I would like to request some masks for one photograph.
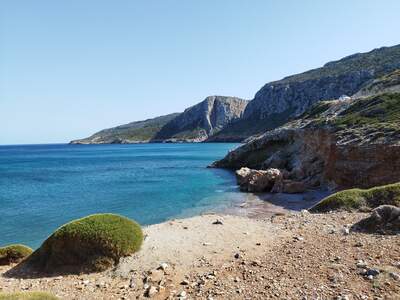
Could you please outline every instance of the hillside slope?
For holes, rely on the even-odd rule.
[[[158,117],[151,119],[131,123],[100,131],[87,138],[75,140],[70,142],[72,144],[100,144],[123,143],[162,142],[201,142],[205,140],[222,129],[229,124],[241,118],[248,101],[236,97],[216,96],[210,96],[203,101],[187,109],[182,113],[176,113]]]
[[[284,124],[289,120],[302,114],[315,103],[322,100],[338,99],[341,95],[352,95],[375,79],[400,68],[400,45],[380,48],[366,53],[358,53],[326,64],[322,67],[299,74],[287,77],[281,80],[268,83],[257,92],[254,98],[246,108],[241,120],[232,124],[213,137],[214,140],[235,139],[242,140],[252,135],[259,134]]]
[[[363,97],[382,89],[386,86],[394,84],[393,80],[397,80],[396,74],[386,75],[400,68],[400,45],[378,48],[366,53],[358,53],[326,64],[322,67],[276,81],[268,83],[257,92],[253,100],[249,101],[234,97],[214,96],[208,97],[203,101],[187,109],[183,113],[170,115],[144,121],[136,122],[99,132],[88,138],[71,142],[75,143],[124,143],[147,142],[200,142],[243,141],[254,135],[259,135],[267,131],[278,127],[293,119],[298,117],[319,101],[337,99],[344,95],[353,95],[357,93],[356,97]],[[399,91],[396,86],[390,92]]]
[[[101,144],[124,143],[134,143],[147,142],[152,140],[160,129],[166,124],[180,114],[178,113],[171,114],[141,121],[133,122],[123,125],[107,129],[102,130],[98,132],[87,138],[82,139],[74,140],[69,143],[73,144]]]

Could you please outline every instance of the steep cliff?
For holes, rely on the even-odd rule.
[[[169,115],[140,122],[136,122],[99,132],[88,138],[71,142],[74,143],[102,143],[161,142],[200,142],[243,141],[254,135],[262,134],[267,130],[274,129],[299,116],[316,103],[325,100],[336,99],[344,95],[353,95],[358,92],[357,97],[364,97],[388,86],[393,86],[393,80],[398,80],[395,74],[385,76],[400,67],[400,45],[380,48],[366,53],[359,53],[326,64],[322,67],[299,74],[287,77],[281,80],[268,83],[257,92],[253,100],[248,101],[233,97],[215,96],[210,96],[200,103],[189,108],[179,115]],[[398,87],[394,87],[391,92],[399,91]]]
[[[343,95],[352,95],[375,79],[396,69],[400,68],[400,45],[390,47],[385,47],[373,50],[367,53],[362,53],[351,55],[340,60],[327,63],[323,67],[288,77],[267,84],[258,91],[253,99],[246,108],[241,120],[232,124],[212,138],[216,140],[230,138],[244,139],[255,134],[259,134],[284,124],[289,120],[299,116],[318,101],[336,99]]]
[[[175,113],[150,119],[142,121],[133,122],[123,125],[107,129],[102,130],[98,132],[87,138],[76,140],[69,142],[72,144],[101,144],[124,143],[134,143],[147,142],[154,138],[158,131],[166,124],[180,114]]]
[[[317,104],[299,118],[253,139],[246,144],[229,153],[225,158],[214,163],[213,166],[237,169],[244,167],[259,169],[277,168],[281,170],[288,179],[304,182],[308,187],[323,185],[328,185],[335,188],[360,187],[370,187],[400,181],[400,93],[393,93],[399,86],[394,78],[400,74],[397,72],[390,75],[394,83],[377,90],[368,96],[341,100],[323,101]],[[374,86],[383,86],[387,75],[378,80],[374,81],[366,90],[372,91]]]
[[[248,103],[248,101],[239,98],[220,96],[210,96],[203,101],[187,109],[181,114],[172,120],[159,131],[153,140],[156,141],[176,141],[199,142],[207,140],[210,137],[221,130],[230,123],[240,119]]]
[[[222,129],[227,125],[239,119],[243,113],[248,101],[234,97],[216,96],[210,96],[203,101],[187,109],[182,113],[176,113],[147,120],[134,122],[108,129],[102,130],[87,138],[71,141],[70,144],[99,144],[122,143],[161,142],[201,142],[205,140]]]

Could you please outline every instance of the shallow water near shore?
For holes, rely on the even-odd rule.
[[[128,145],[36,145],[0,146],[0,201],[1,207],[0,230],[0,246],[9,243],[23,243],[37,248],[45,238],[61,225],[74,219],[91,214],[108,212],[121,214],[134,219],[143,225],[158,223],[176,217],[186,217],[209,211],[221,211],[235,203],[243,201],[243,196],[236,187],[234,176],[230,171],[206,168],[211,162],[222,157],[238,144],[226,143],[208,144],[150,144]]]
[[[67,222],[90,214],[107,212],[120,214],[136,220],[142,225],[156,224],[174,218],[183,218],[205,213],[225,213],[253,217],[302,209],[312,205],[311,201],[303,201],[302,196],[276,195],[271,198],[269,194],[259,195],[239,192],[233,172],[225,170],[205,168],[212,162],[223,157],[229,151],[239,145],[231,143],[207,143],[205,144],[143,144],[121,145],[34,145],[0,146],[0,201],[1,207],[0,230],[0,246],[12,243],[22,243],[36,248],[56,229]]]

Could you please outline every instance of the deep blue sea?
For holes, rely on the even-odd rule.
[[[225,170],[205,168],[212,162],[224,156],[228,150],[235,148],[237,144],[223,143],[207,144],[150,144],[128,145],[34,145],[0,146],[0,246],[11,243],[22,243],[36,248],[59,226],[74,219],[95,213],[111,212],[120,214],[134,219],[143,225],[158,223],[171,218],[192,216],[203,212],[220,211],[243,199],[236,186],[233,174]]]

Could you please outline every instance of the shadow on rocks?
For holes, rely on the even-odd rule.
[[[87,263],[64,265],[51,266],[50,268],[44,266],[44,260],[40,256],[37,249],[33,254],[22,261],[3,274],[4,277],[24,279],[31,279],[47,277],[56,277],[60,276],[73,275],[88,274],[93,273],[100,272],[111,269],[115,266],[115,262],[108,258],[103,257],[99,257],[99,259],[92,259],[97,263],[101,263],[101,267],[95,264],[94,266],[92,260]]]
[[[369,233],[386,234],[391,234],[391,235],[400,233],[400,208],[395,206],[389,205],[381,205],[373,210],[370,215],[370,216],[361,220],[352,226],[351,230]]]
[[[33,267],[24,261],[22,261],[22,262],[16,265],[2,275],[5,277],[11,278],[26,279],[31,279],[47,277],[54,277],[59,276],[65,274],[49,274],[41,272],[39,272]]]

